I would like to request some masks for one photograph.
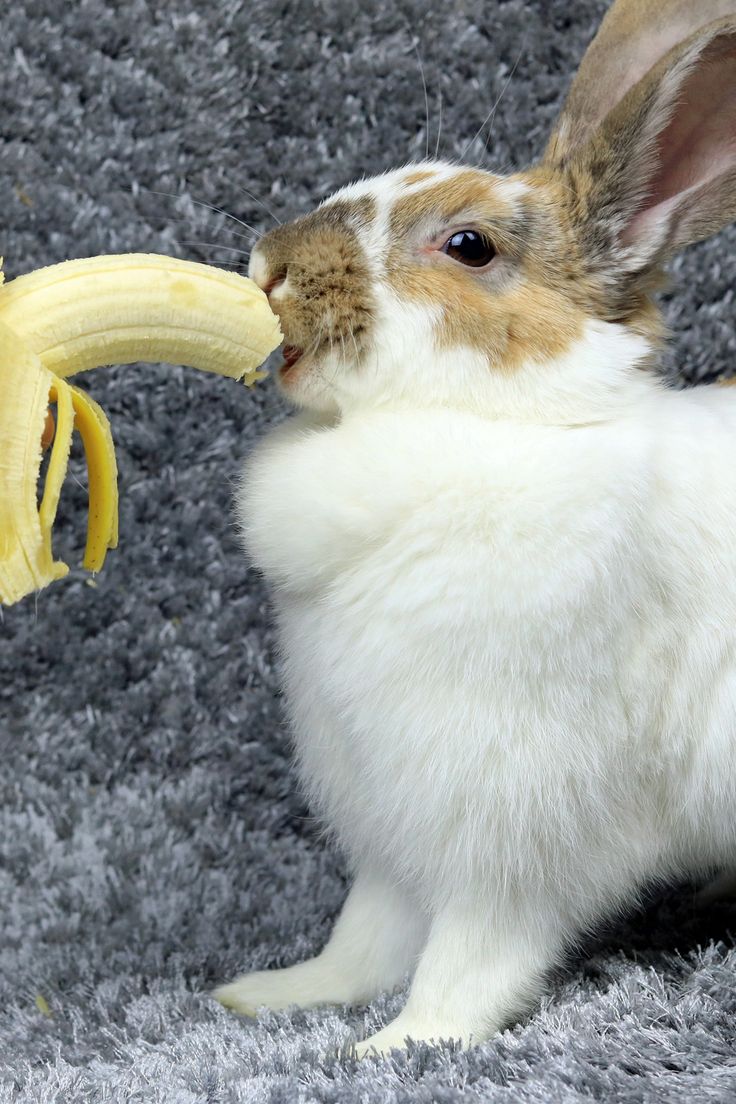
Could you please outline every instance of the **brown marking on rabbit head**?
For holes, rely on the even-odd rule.
[[[424,220],[432,216],[442,216],[449,221],[468,209],[492,202],[497,213],[512,213],[512,205],[503,199],[503,179],[482,171],[469,168],[460,168],[448,177],[432,183],[427,182],[427,187],[417,190],[406,196],[399,195],[391,207],[389,228],[392,239],[401,238]],[[421,183],[424,174],[416,173],[404,179],[404,184]],[[499,185],[493,194],[493,182]]]
[[[666,326],[652,295],[666,283],[659,269],[632,283],[624,297],[613,295],[605,270],[589,263],[594,244],[585,237],[586,220],[573,204],[585,204],[592,193],[596,169],[595,163],[585,167],[590,183],[577,181],[574,190],[566,176],[546,164],[505,179],[479,170],[460,169],[453,177],[397,200],[391,214],[392,238],[397,242],[388,254],[387,277],[398,293],[442,308],[442,321],[436,340],[441,349],[467,345],[482,352],[494,368],[513,371],[526,363],[558,359],[580,337],[586,322],[592,319],[622,323],[649,342],[655,355],[666,338]],[[486,234],[498,253],[486,273],[454,263],[432,264],[408,256],[406,246],[416,229],[431,224],[434,217],[450,228],[460,229],[461,222]]]
[[[303,217],[272,230],[259,241],[251,256],[251,276],[267,291],[272,306],[279,316],[287,347],[311,354],[348,342],[357,355],[364,349],[369,335],[374,306],[369,262],[360,239],[360,229],[370,224],[375,216],[375,203],[369,195],[356,198],[331,201]]]
[[[632,330],[654,339],[661,336],[660,316],[645,294],[639,293],[626,312],[613,318],[604,280],[588,266],[576,219],[564,197],[568,185],[560,171],[545,165],[507,178],[479,170],[438,163],[432,168],[402,170],[346,188],[312,213],[266,235],[254,250],[252,275],[269,292],[272,306],[279,313],[289,356],[304,368],[333,349],[358,368],[363,363],[381,313],[379,289],[387,286],[398,301],[429,307],[427,328],[435,348],[440,351],[468,348],[480,352],[492,371],[514,372],[528,362],[542,363],[560,359],[581,336],[589,319],[625,320]],[[443,252],[443,242],[462,228],[473,228],[493,243],[497,255],[482,269],[469,267]],[[300,370],[289,371],[292,381]]]
[[[411,187],[417,184],[431,180],[435,175],[433,171],[424,169],[411,172],[402,179],[402,186],[405,188]]]
[[[630,330],[648,341],[655,359],[667,338],[667,328],[660,309],[651,296],[668,284],[662,269],[652,269],[622,290],[611,284],[610,243],[599,240],[599,233],[589,214],[599,204],[595,190],[597,176],[602,170],[601,162],[594,159],[591,163],[571,166],[563,172],[545,163],[521,174],[539,196],[544,195],[560,228],[563,247],[555,259],[544,249],[533,250],[530,264],[539,263],[535,278],[547,283],[554,280],[560,290],[590,318],[623,324]]]
[[[398,295],[439,308],[442,317],[435,336],[439,349],[468,346],[484,354],[493,369],[516,371],[526,361],[545,361],[561,356],[581,334],[586,320],[588,302],[578,289],[581,272],[574,239],[558,216],[553,194],[524,173],[505,179],[480,170],[463,169],[448,178],[396,200],[390,214],[390,247],[386,264],[387,279]],[[463,228],[477,230],[493,244],[497,255],[488,267],[480,270],[468,267],[450,257],[436,255],[443,232],[447,237]],[[423,252],[418,243],[429,235],[435,248]]]

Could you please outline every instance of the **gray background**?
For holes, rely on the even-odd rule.
[[[373,1030],[401,1005],[400,994],[372,1005],[239,1021],[206,997],[206,989],[242,970],[299,961],[321,946],[346,890],[340,858],[325,850],[291,775],[266,590],[238,550],[232,514],[232,484],[252,445],[285,411],[269,383],[249,393],[231,383],[172,367],[137,365],[93,373],[83,381],[111,416],[120,468],[122,542],[94,583],[76,567],[65,581],[3,613],[0,638],[0,1101],[295,1101],[723,1101],[736,1098],[734,907],[695,910],[690,889],[667,890],[646,909],[588,942],[554,981],[549,1001],[527,1022],[467,1055],[420,1046],[404,1060],[358,1063],[323,1057],[359,1031]],[[597,0],[458,0],[454,3],[275,0],[186,0],[180,3],[23,0],[0,14],[0,243],[8,277],[68,257],[144,249],[237,266],[250,242],[248,229],[200,204],[210,204],[262,230],[272,221],[244,189],[263,199],[281,219],[304,212],[334,187],[434,151],[442,96],[441,155],[459,156],[506,85],[486,150],[487,126],[467,157],[496,168],[527,163],[540,149],[572,70],[605,5]],[[675,265],[677,290],[665,303],[675,333],[673,362],[689,376],[720,373],[733,363],[734,231],[728,231]],[[81,559],[86,508],[80,448],[76,447],[56,530],[56,550],[73,565]],[[424,96],[414,43],[423,59],[429,93],[430,133],[426,136]],[[50,1004],[50,1018],[35,1007],[39,993]]]

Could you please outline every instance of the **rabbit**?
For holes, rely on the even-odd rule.
[[[248,555],[269,584],[280,647],[285,706],[304,792],[347,860],[353,884],[327,945],[314,959],[286,968],[250,973],[215,991],[235,1011],[364,1002],[411,979],[405,1006],[394,1020],[358,1044],[356,1054],[383,1053],[417,1039],[474,1046],[529,1013],[544,995],[549,974],[585,932],[640,899],[643,887],[735,866],[736,855],[736,392],[717,384],[684,390],[666,386],[659,364],[667,332],[654,298],[668,257],[736,219],[736,0],[619,0],[611,6],[580,67],[542,157],[532,167],[508,176],[438,159],[414,163],[340,189],[309,214],[271,231],[254,247],[249,270],[279,315],[286,341],[277,384],[295,409],[250,455],[237,494],[237,516]]]

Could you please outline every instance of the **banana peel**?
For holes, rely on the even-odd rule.
[[[66,381],[68,377],[100,365],[138,361],[178,363],[253,384],[266,374],[257,369],[283,339],[265,293],[247,278],[202,264],[152,254],[128,254],[69,261],[43,268],[4,284],[0,270],[0,604],[9,605],[69,573],[67,565],[53,558],[51,537],[75,428],[81,433],[88,470],[89,506],[84,568],[99,572],[108,550],[118,546],[117,468],[110,424],[103,410],[86,392]],[[56,402],[57,422],[40,505],[38,488],[48,403]]]

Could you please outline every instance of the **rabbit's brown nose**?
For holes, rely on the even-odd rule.
[[[274,287],[285,274],[274,269],[268,262],[260,242],[252,250],[248,268],[248,275],[268,296]]]
[[[264,286],[263,284],[263,289],[270,302],[272,294],[276,294],[285,281],[285,276],[277,276],[268,280]]]
[[[252,252],[249,268],[249,275],[260,288],[264,291],[273,309],[276,309],[272,298],[278,298],[278,292],[285,283],[287,274],[286,269],[282,267],[275,269],[269,265],[262,253],[257,248]]]

